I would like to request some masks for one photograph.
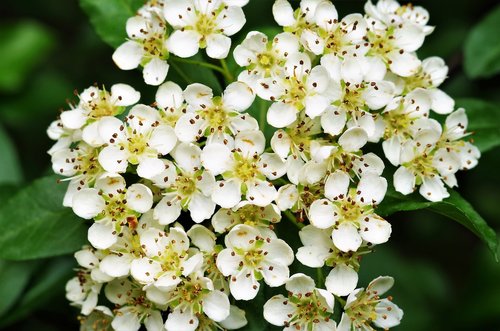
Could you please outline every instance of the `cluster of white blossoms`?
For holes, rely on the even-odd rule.
[[[55,172],[70,181],[63,204],[91,223],[88,233],[89,245],[75,254],[79,267],[76,277],[67,283],[67,297],[86,316],[97,310],[112,319],[111,327],[117,331],[156,330],[174,331],[236,329],[246,326],[248,314],[257,314],[243,302],[264,295],[262,286],[283,287],[287,291],[268,299],[263,308],[263,319],[286,330],[361,330],[388,329],[399,324],[404,313],[388,298],[381,297],[394,283],[391,277],[378,277],[364,289],[357,286],[362,256],[390,239],[392,225],[377,213],[377,207],[383,200],[390,184],[404,195],[417,191],[428,201],[440,201],[449,196],[446,187],[457,186],[455,172],[476,166],[480,151],[467,140],[467,117],[464,109],[454,110],[454,101],[439,88],[449,71],[443,60],[434,56],[420,61],[416,53],[433,27],[427,25],[430,16],[425,9],[391,0],[367,1],[364,14],[353,14],[340,18],[334,5],[328,0],[302,0],[295,10],[287,0],[275,0],[272,14],[284,31],[272,36],[252,30],[231,53],[243,71],[217,96],[210,87],[195,82],[183,88],[171,81],[164,82],[167,75],[169,52],[179,57],[192,57],[203,47],[211,59],[225,59],[231,51],[231,39],[245,24],[244,0],[150,0],[127,23],[128,40],[115,51],[112,59],[125,71],[142,65],[145,83],[159,86],[153,104],[139,104],[140,93],[126,84],[114,84],[109,91],[93,85],[80,93],[78,101],[47,129],[50,137],[57,141],[49,151]],[[268,100],[267,121],[259,122],[247,112],[257,98]],[[293,274],[295,258],[300,264],[328,274],[315,280],[302,273]],[[375,154],[377,144],[387,160],[397,169],[388,182],[384,160]],[[299,227],[300,244],[285,241],[283,234]],[[267,145],[263,131],[266,124],[276,129]],[[342,312],[341,321],[334,321],[334,307]],[[105,308],[103,296],[114,305],[113,309]]]

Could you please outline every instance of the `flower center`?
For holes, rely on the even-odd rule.
[[[304,108],[303,102],[306,96],[306,88],[302,81],[300,81],[297,77],[293,76],[285,80],[288,86],[285,90],[285,98],[286,102],[291,103],[298,109],[300,110]]]
[[[432,177],[436,175],[436,170],[432,161],[433,157],[426,153],[422,153],[415,158],[409,162],[402,164],[405,167],[410,171],[417,176],[416,181],[416,185],[421,185],[423,177]]]
[[[140,156],[149,155],[153,157],[157,155],[157,153],[154,149],[149,147],[149,134],[143,134],[136,131],[129,127],[128,130],[128,137],[126,141],[120,143],[120,146],[124,148],[129,151],[129,156],[128,160],[131,164],[136,165],[140,162]]]
[[[193,178],[188,176],[183,175],[179,175],[176,179],[175,187],[174,188],[178,193],[181,198],[183,198],[190,197],[196,190],[196,184]]]
[[[394,50],[393,42],[394,36],[393,37],[394,31],[394,27],[390,27],[381,33],[380,32],[368,31],[367,36],[371,46],[370,50],[367,55],[378,55],[385,59],[388,53]]]
[[[421,67],[417,73],[413,75],[408,77],[404,77],[403,79],[405,83],[405,89],[403,95],[417,88],[423,88],[425,89],[433,87],[433,85],[432,80],[430,75],[424,72],[422,68]]]
[[[363,292],[357,299],[352,306],[346,309],[346,312],[350,318],[355,328],[361,328],[361,329],[365,326],[369,326],[373,321],[377,319],[377,314],[375,308],[378,302],[378,296],[372,297],[368,296],[367,292],[363,291]]]
[[[93,91],[91,94],[92,99],[87,102],[84,106],[89,112],[89,118],[96,119],[107,116],[114,116],[119,114],[123,111],[124,107],[120,107],[113,104],[110,99],[110,94],[104,90],[100,90],[97,94]]]
[[[390,111],[382,114],[383,118],[385,122],[386,126],[384,134],[384,139],[386,140],[396,135],[402,135],[403,137],[407,137],[411,138],[411,133],[409,129],[412,124],[413,124],[413,120],[406,114],[398,109],[396,110]]]
[[[105,201],[105,207],[103,211],[94,219],[97,221],[102,221],[111,222],[115,223],[115,228],[117,232],[121,233],[121,227],[128,225],[128,221],[127,221],[129,217],[137,217],[141,214],[135,212],[128,208],[127,204],[126,195],[124,191],[120,190],[119,192],[106,194],[101,194]]]
[[[245,158],[238,153],[234,153],[235,159],[234,169],[234,173],[235,177],[239,178],[243,182],[248,182],[256,178],[260,175],[260,172],[257,165],[258,157]]]
[[[214,33],[216,29],[216,23],[215,21],[216,15],[212,15],[198,14],[198,19],[194,27],[194,28],[202,37],[200,41],[200,47],[205,49],[206,45],[206,37]]]
[[[299,330],[314,330],[314,324],[318,323],[322,320],[328,321],[331,315],[328,311],[327,307],[323,305],[322,301],[318,297],[315,292],[309,292],[304,295],[293,296],[288,299],[295,304],[296,310],[286,326],[292,326]]]

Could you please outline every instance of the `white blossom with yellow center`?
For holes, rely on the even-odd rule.
[[[213,143],[204,147],[201,157],[203,166],[217,176],[221,174],[223,178],[216,183],[212,196],[214,202],[224,208],[231,208],[237,205],[241,200],[241,196],[245,195],[248,201],[258,206],[267,206],[277,197],[277,190],[269,180],[274,180],[284,175],[286,171],[286,165],[275,153],[264,153],[265,141],[264,133],[257,131],[241,131],[235,136],[234,148],[218,143]]]
[[[217,258],[217,268],[226,276],[230,276],[230,290],[233,297],[238,300],[250,300],[256,297],[260,287],[259,280],[264,279],[265,283],[272,287],[282,286],[289,277],[289,271],[288,267],[293,261],[294,257],[293,252],[286,242],[280,239],[267,237],[263,237],[261,232],[255,227],[241,224],[234,227],[225,237],[225,244],[227,248],[223,249],[219,254]]]
[[[258,122],[250,115],[243,112],[249,108],[254,100],[255,96],[251,88],[243,82],[235,82],[228,85],[221,96],[213,96],[212,90],[207,86],[197,83],[189,85],[183,93],[187,103],[186,113],[179,118],[175,126],[175,131],[180,141],[187,142],[193,142],[197,141],[203,137],[207,137],[210,143],[216,141],[222,143],[226,143],[233,140],[234,135],[243,130],[258,130]]]
[[[282,70],[277,74],[272,77],[260,79],[256,87],[256,92],[261,98],[273,101],[267,113],[267,120],[269,124],[277,128],[283,128],[293,123],[297,118],[299,112],[304,111],[307,116],[313,118],[323,113],[335,96],[330,88],[330,80],[327,69],[321,65],[318,65],[313,68],[309,56],[304,53],[296,53],[289,56]]]
[[[203,0],[199,1],[189,0],[166,0],[164,7],[164,16],[168,23],[175,29],[169,38],[167,42],[168,49],[174,54],[184,58],[194,56],[200,48],[206,48],[207,55],[212,58],[219,59],[227,57],[231,44],[231,40],[229,37],[240,31],[246,21],[244,13],[240,6],[228,4],[220,0]]]
[[[384,198],[387,188],[387,182],[385,178],[374,175],[366,175],[361,178],[356,188],[350,188],[350,177],[339,169],[327,177],[325,185],[325,198],[313,202],[309,210],[309,218],[312,225],[321,229],[333,229],[331,235],[334,245],[342,252],[357,251],[363,242],[374,244],[386,243],[391,233],[391,225],[374,212],[374,206],[380,203]]]
[[[235,48],[233,55],[235,60],[238,65],[246,68],[238,75],[238,80],[246,83],[255,90],[258,79],[269,77],[276,73],[285,63],[287,57],[299,51],[299,41],[297,37],[291,33],[285,32],[278,34],[270,41],[266,35],[257,31],[253,31],[248,33],[245,39],[242,43]]]
[[[386,276],[381,276],[372,281],[366,289],[361,288],[355,290],[347,297],[340,323],[337,327],[337,331],[345,331],[360,330],[373,331],[377,330],[373,326],[386,330],[399,325],[403,315],[403,311],[388,298],[383,299],[380,297],[394,285],[394,278]]]

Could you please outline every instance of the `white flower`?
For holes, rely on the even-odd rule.
[[[220,252],[217,258],[217,268],[226,276],[230,276],[230,290],[233,297],[238,300],[251,300],[256,296],[260,286],[259,281],[262,277],[268,286],[274,287],[282,285],[289,278],[289,271],[288,267],[293,261],[293,251],[283,240],[274,238],[264,238],[258,229],[244,224],[241,224],[234,227],[225,238],[226,248]]]
[[[363,330],[374,331],[372,324],[378,328],[381,328],[386,330],[395,326],[399,325],[403,315],[403,311],[389,299],[381,299],[381,296],[393,286],[394,281],[392,277],[385,276],[377,278],[371,282],[366,289],[361,288],[354,291],[348,296],[342,317],[337,329],[339,331],[359,331]]]
[[[169,50],[176,55],[180,57],[190,57],[196,54],[200,48],[206,48],[207,55],[212,58],[221,59],[227,57],[231,44],[231,40],[229,37],[236,33],[242,28],[246,21],[243,11],[240,6],[227,4],[219,0],[204,0],[200,1],[186,0],[165,0],[164,14],[167,21],[175,30],[168,39],[167,44]]]
[[[81,313],[84,315],[88,315],[96,308],[98,300],[98,296],[101,290],[103,284],[92,279],[90,275],[90,271],[83,270],[79,270],[76,277],[72,278],[66,284],[66,297],[71,303],[73,305],[81,308]]]
[[[83,188],[89,187],[93,186],[97,178],[103,175],[105,171],[98,162],[98,156],[100,149],[96,149],[83,142],[79,142],[75,147],[71,148],[69,146],[61,149],[52,154],[51,159],[52,163],[52,167],[55,173],[68,177],[69,184],[63,200],[63,205],[67,207],[71,207],[74,194]]]
[[[334,5],[329,1],[322,1],[317,6],[314,15],[314,21],[318,28],[314,31],[305,29],[301,35],[301,40],[304,47],[316,55],[332,53],[337,56],[361,56],[366,53],[369,49],[364,39],[367,31],[367,25],[364,17],[360,14],[350,14],[339,21],[337,11]]]
[[[237,64],[245,69],[238,75],[238,80],[246,83],[250,86],[255,89],[258,79],[269,77],[276,73],[284,64],[287,57],[299,51],[299,41],[297,37],[291,33],[285,32],[277,34],[270,42],[265,34],[257,31],[253,31],[248,33],[245,39],[240,45],[236,46],[233,55]]]
[[[256,120],[248,114],[242,112],[249,108],[253,102],[255,97],[251,88],[243,82],[235,82],[228,85],[221,97],[214,97],[211,89],[204,85],[197,83],[189,85],[183,93],[187,103],[187,112],[178,119],[175,127],[175,131],[180,141],[187,142],[193,142],[198,140],[203,137],[208,137],[209,141],[217,141],[223,143],[231,141],[233,136],[238,132],[244,130],[258,130],[258,124]]]
[[[364,7],[365,10],[368,15],[388,25],[396,26],[401,23],[408,22],[418,25],[426,35],[432,34],[434,27],[426,25],[430,17],[428,11],[424,8],[420,6],[414,6],[413,4],[401,5],[396,0],[379,0],[376,5],[372,5],[372,1],[368,0]]]
[[[311,31],[316,29],[314,16],[315,16],[316,9],[320,3],[324,2],[324,0],[302,0],[298,9],[294,11],[290,3],[286,0],[276,0],[273,6],[272,10],[274,18],[278,25],[283,26],[285,31],[290,32],[296,35],[300,38],[305,31]]]
[[[142,290],[140,285],[123,278],[117,279],[107,284],[104,291],[107,299],[117,306],[113,320],[111,324],[113,330],[120,331],[138,331],[141,327],[143,323],[147,331],[163,331],[163,319],[161,315],[161,311],[167,308],[160,306],[158,307],[148,299],[148,293]]]
[[[175,126],[178,120],[186,111],[186,106],[184,102],[183,92],[180,86],[173,82],[169,81],[163,84],[159,87],[155,96],[156,105],[159,109],[161,120],[161,122],[175,128]]]
[[[101,268],[101,262],[108,256],[108,252],[101,250],[97,250],[89,246],[84,246],[81,250],[75,252],[74,256],[79,265],[85,269],[90,272],[90,277],[93,282],[101,283],[105,283],[113,280],[114,276],[109,275],[104,272]]]
[[[411,76],[417,72],[421,63],[414,51],[419,49],[423,43],[425,38],[425,34],[421,28],[416,24],[409,22],[401,23],[396,26],[388,26],[382,22],[368,16],[367,21],[368,28],[367,37],[371,47],[367,55],[381,58],[388,66],[393,73],[403,77]]]
[[[134,279],[140,283],[146,285],[152,285],[163,292],[168,292],[174,289],[182,280],[181,275],[187,276],[197,269],[201,267],[202,259],[201,254],[196,254],[192,256],[188,255],[189,243],[189,239],[184,230],[176,227],[171,227],[167,233],[153,229],[147,230],[140,235],[140,242],[145,254],[143,258],[134,260],[131,265],[131,274]]]
[[[81,130],[77,129],[75,130],[66,128],[62,123],[63,122],[59,119],[52,122],[47,129],[47,134],[51,140],[55,140],[57,142],[46,152],[52,156],[56,152],[62,149],[68,149],[72,143],[77,142],[81,139],[82,134]]]
[[[393,165],[398,166],[400,163],[400,158],[402,145],[408,140],[412,139],[416,135],[428,124],[425,118],[429,117],[429,112],[431,105],[431,100],[426,91],[421,88],[417,88],[403,97],[394,98],[384,110],[381,114],[385,126],[382,146],[386,157]]]
[[[165,325],[166,331],[195,331],[199,325],[199,316],[204,314],[217,323],[226,319],[230,313],[230,305],[229,300],[226,294],[214,288],[212,281],[208,278],[191,275],[182,280],[177,287],[169,293],[169,301],[172,302],[172,310],[168,316]]]
[[[127,84],[116,84],[111,87],[110,93],[104,89],[100,89],[94,86],[85,89],[79,96],[80,100],[74,109],[62,112],[60,116],[62,125],[68,129],[80,129],[92,122],[106,116],[115,116],[121,114],[125,109],[125,107],[134,104],[140,100],[140,93]],[[95,145],[91,142],[87,142],[93,146]],[[85,141],[85,129],[83,133]],[[93,130],[87,127],[86,130]]]
[[[384,198],[387,188],[387,181],[382,177],[374,175],[366,175],[361,178],[356,189],[350,187],[350,177],[339,169],[327,177],[325,185],[325,199],[318,200],[312,203],[309,212],[309,218],[312,225],[321,229],[327,229],[333,227],[332,238],[334,245],[343,252],[356,251],[361,245],[363,241],[375,244],[385,243],[389,238],[391,233],[391,225],[374,212],[374,206],[380,203]]]
[[[321,114],[329,105],[333,98],[329,86],[330,81],[327,69],[321,65],[312,68],[310,57],[303,53],[295,53],[288,57],[284,67],[280,72],[272,77],[258,80],[256,88],[256,92],[262,99],[274,101],[267,113],[267,120],[269,124],[277,128],[283,128],[293,123],[297,118],[297,113],[303,110],[307,116],[313,118]]]
[[[265,206],[269,204],[276,198],[277,192],[273,184],[266,179],[273,180],[282,176],[286,171],[286,166],[276,154],[272,153],[263,153],[265,145],[265,138],[262,132],[258,131],[240,131],[235,138],[234,149],[232,150],[226,145],[218,143],[209,144],[204,148],[201,156],[202,164],[215,175],[222,174],[223,180],[218,181],[215,186],[212,196],[214,202],[224,208],[230,208],[236,206],[241,200],[241,195],[244,194],[249,201],[254,204],[260,206]]]
[[[286,284],[286,289],[289,293],[287,298],[282,295],[275,295],[264,304],[264,318],[270,323],[277,326],[285,326],[284,331],[293,330],[307,331],[336,330],[336,324],[332,317],[335,299],[332,294],[325,290],[316,288],[313,278],[300,273],[290,277]]]
[[[333,136],[341,135],[345,128],[360,127],[366,132],[369,140],[376,142],[380,134],[376,124],[375,115],[370,113],[370,110],[377,110],[387,105],[395,95],[395,87],[393,83],[383,80],[386,72],[385,66],[380,59],[373,57],[348,57],[343,60],[332,54],[321,57],[321,64],[327,69],[332,80],[331,88],[335,96],[334,101],[321,116],[321,124],[325,132]]]
[[[99,162],[103,168],[107,171],[115,173],[121,173],[126,172],[128,165],[137,165],[137,172],[139,176],[149,179],[157,175],[163,170],[164,166],[163,162],[158,158],[158,155],[166,155],[174,148],[177,142],[177,138],[173,128],[165,124],[160,124],[160,116],[158,111],[151,107],[144,105],[137,105],[130,110],[125,123],[114,117],[107,117],[100,120],[98,126],[99,136],[108,144],[101,151],[99,155]]]
[[[284,162],[289,156],[300,158],[305,161],[310,160],[310,149],[311,141],[321,139],[316,136],[322,132],[319,118],[312,119],[301,114],[300,114],[297,120],[285,128],[276,130],[270,142],[273,151],[280,156]]]
[[[221,233],[227,232],[235,226],[239,224],[244,224],[259,228],[261,232],[274,229],[274,224],[279,222],[281,219],[281,214],[277,206],[273,204],[270,204],[266,206],[258,206],[253,204],[248,201],[242,201],[233,208],[221,208],[212,216],[212,224],[216,232]]]
[[[136,68],[140,65],[144,67],[143,72],[144,81],[149,85],[160,85],[165,79],[169,70],[169,66],[166,60],[169,54],[166,45],[167,31],[167,27],[163,19],[159,16],[151,13],[148,17],[142,16],[135,16],[128,19],[126,25],[126,29],[129,40],[118,47],[113,54],[112,58],[118,67],[123,70],[131,70]]]
[[[191,217],[197,224],[211,217],[215,209],[215,203],[210,198],[215,186],[215,178],[210,172],[202,168],[200,158],[201,151],[199,147],[193,144],[180,143],[172,153],[176,164],[166,160],[164,162],[164,171],[152,179],[154,183],[161,187],[165,188],[164,196],[154,209],[154,217],[159,220],[160,224],[169,224],[175,221],[179,216],[182,210],[189,210]]]
[[[127,188],[124,180],[120,175],[112,174],[105,174],[97,180],[94,188],[84,188],[74,194],[72,204],[73,211],[79,216],[85,219],[95,219],[95,223],[89,228],[88,239],[93,246],[100,249],[106,249],[115,243],[122,227],[128,225],[128,218],[131,217],[135,218],[151,209],[153,202],[153,196],[151,190],[145,185],[136,183]]]
[[[310,225],[308,225],[300,230],[299,235],[304,246],[299,248],[296,257],[303,264],[312,268],[319,268],[326,265],[332,268],[325,280],[325,285],[327,290],[332,293],[339,296],[345,296],[351,293],[356,287],[358,280],[358,274],[361,256],[370,252],[369,248],[365,246],[359,248],[357,252],[343,252],[335,247],[328,232]]]

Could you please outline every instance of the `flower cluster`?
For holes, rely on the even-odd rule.
[[[456,171],[474,167],[481,153],[468,140],[466,110],[454,110],[454,101],[439,88],[449,71],[442,60],[433,56],[422,61],[415,54],[433,28],[427,25],[429,15],[425,9],[391,0],[367,1],[364,14],[353,14],[340,18],[334,5],[328,0],[302,0],[296,10],[285,0],[276,0],[273,6],[274,19],[284,30],[273,37],[254,30],[233,50],[234,61],[242,68],[237,80],[229,83],[220,96],[209,87],[195,82],[183,88],[171,81],[164,82],[168,69],[169,52],[179,57],[192,57],[203,47],[211,59],[226,59],[231,48],[231,38],[245,24],[244,0],[150,0],[127,23],[128,40],[115,51],[112,59],[125,71],[142,65],[145,83],[159,86],[154,104],[139,104],[140,93],[126,84],[114,84],[109,91],[93,85],[79,94],[79,102],[63,113],[48,129],[49,136],[57,141],[50,151],[54,171],[70,181],[63,203],[83,219],[93,220],[87,235],[91,245],[74,254],[79,264],[78,275],[67,283],[67,298],[86,315],[98,310],[111,318],[114,330],[139,330],[142,324],[149,330],[197,330],[238,329],[248,323],[238,301],[254,300],[263,284],[272,287],[284,286],[288,294],[272,296],[263,306],[263,317],[272,324],[291,330],[361,330],[388,329],[399,324],[403,313],[389,298],[380,298],[394,284],[391,277],[378,277],[364,289],[357,287],[362,256],[390,239],[392,225],[376,212],[392,183],[396,191],[408,195],[417,189],[426,200],[440,201],[448,196],[446,186],[457,186]],[[299,227],[300,243],[295,253],[280,231],[283,214],[292,225]],[[293,274],[295,257],[303,266],[329,271],[323,284],[302,273]],[[364,147],[381,143],[384,156],[397,170],[388,182],[383,159]],[[257,97],[270,106],[260,124],[248,111]],[[342,318],[337,323],[334,319],[334,301],[341,303]],[[99,303],[101,291],[114,306],[113,311]],[[275,129],[268,145],[263,130],[267,124]],[[448,115],[441,125],[438,115]]]

